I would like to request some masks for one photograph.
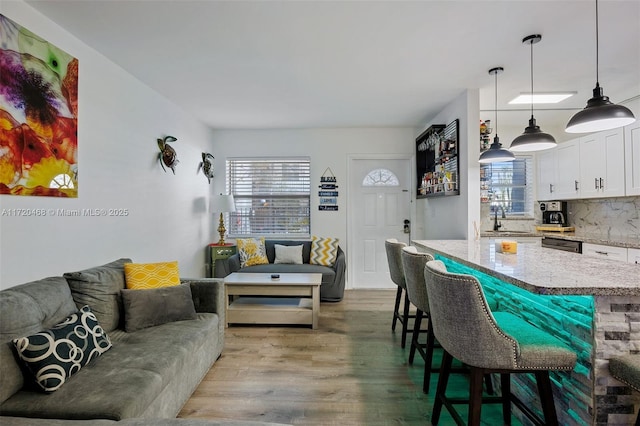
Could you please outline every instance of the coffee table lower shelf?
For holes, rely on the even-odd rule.
[[[289,325],[313,325],[313,306],[311,298],[279,297],[253,297],[244,296],[237,297],[230,304],[227,311],[227,324],[252,324]]]

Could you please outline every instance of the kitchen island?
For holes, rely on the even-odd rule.
[[[640,267],[636,265],[588,257],[579,254],[543,248],[538,238],[515,238],[518,243],[517,255],[496,252],[494,238],[482,238],[478,241],[454,240],[417,240],[412,242],[422,251],[428,252],[444,262],[452,272],[472,274],[479,279],[487,293],[491,293],[498,303],[499,310],[511,312],[559,338],[578,354],[578,362],[574,371],[553,373],[554,396],[560,425],[616,425],[633,424],[635,417],[634,413],[640,406],[640,396],[608,374],[608,359],[613,356],[640,351]],[[535,383],[526,375],[515,375],[513,391],[525,400],[536,398]]]

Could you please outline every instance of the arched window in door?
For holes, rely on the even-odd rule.
[[[379,168],[371,171],[366,175],[362,182],[362,186],[400,186],[399,180],[395,174],[391,171],[387,169]]]

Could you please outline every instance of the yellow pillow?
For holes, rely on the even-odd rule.
[[[339,240],[338,238],[323,238],[312,236],[310,259],[310,264],[329,266],[333,266],[336,260]]]
[[[266,264],[270,263],[266,255],[265,238],[261,237],[260,239],[248,238],[250,239],[236,239],[236,243],[240,259],[241,268],[249,266]]]
[[[175,286],[180,284],[180,279],[178,265],[177,261],[170,262],[150,263],[144,264],[128,263],[124,264],[124,269],[127,289],[151,289],[163,287]]]

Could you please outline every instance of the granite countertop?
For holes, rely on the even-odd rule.
[[[414,240],[413,244],[425,251],[439,254],[486,273],[534,293],[561,295],[586,295],[635,296],[640,295],[640,269],[638,265],[611,260],[594,258],[575,253],[541,247],[539,239],[525,238],[519,241],[517,254],[495,253],[495,238],[482,238],[478,241],[470,240]]]
[[[591,233],[561,232],[537,232],[515,231],[481,231],[481,237],[500,238],[529,237],[547,237],[575,241],[580,241],[585,243],[598,244],[619,247],[640,249],[640,236],[612,237],[605,234]]]

